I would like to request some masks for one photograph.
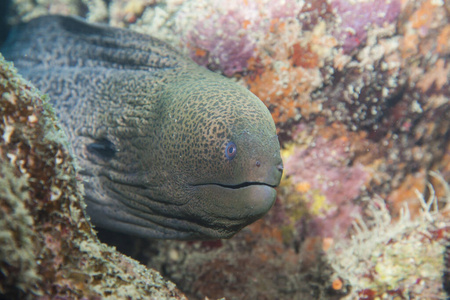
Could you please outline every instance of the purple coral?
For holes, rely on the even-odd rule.
[[[367,39],[367,30],[369,26],[374,25],[382,26],[387,23],[392,23],[397,17],[401,10],[401,4],[399,0],[371,0],[367,1],[347,0],[335,0],[330,4],[334,10],[336,15],[339,16],[342,22],[339,29],[335,30],[335,37],[342,41],[342,45],[344,52],[349,53]]]

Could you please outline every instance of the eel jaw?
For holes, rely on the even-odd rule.
[[[197,184],[192,186],[195,196],[198,201],[196,204],[199,210],[202,210],[202,215],[212,217],[218,223],[222,223],[223,227],[228,222],[235,224],[239,223],[241,228],[257,220],[267,213],[274,204],[276,197],[276,192],[275,188],[278,184],[270,184],[263,182],[245,182],[237,184],[225,184],[215,183]]]
[[[181,205],[165,203],[152,198],[147,193],[149,189],[135,186],[133,192],[129,194],[129,187],[124,189],[125,184],[118,185],[122,188],[110,185],[108,190],[98,193],[98,189],[94,188],[87,189],[86,198],[88,204],[87,209],[90,216],[97,226],[143,237],[152,238],[177,239],[188,240],[194,239],[199,240],[209,239],[230,238],[241,229],[260,218],[271,208],[276,198],[275,185],[262,182],[245,182],[238,184],[221,184],[211,183],[191,185],[187,196],[190,200]],[[105,201],[99,201],[99,196],[106,195]],[[122,201],[133,195],[130,202]],[[138,206],[132,205],[139,202]]]

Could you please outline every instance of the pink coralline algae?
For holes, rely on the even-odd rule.
[[[296,1],[291,1],[287,0],[289,1],[270,1],[266,3],[267,15],[271,20],[276,19],[296,18],[301,9],[305,6]]]
[[[244,71],[247,66],[247,62],[252,56],[254,51],[255,45],[246,34],[244,30],[246,23],[243,15],[238,12],[232,11],[224,15],[217,16],[214,18],[209,18],[199,21],[191,32],[187,36],[187,42],[189,49],[191,58],[199,64],[214,70],[220,70],[227,76],[231,76],[235,73]]]
[[[344,138],[338,138],[329,140],[319,137],[306,149],[294,150],[294,154],[285,159],[286,174],[297,188],[297,192],[302,194],[301,199],[306,202],[307,214],[310,218],[306,223],[308,236],[316,236],[337,238],[345,236],[353,221],[360,216],[361,208],[354,202],[364,188],[368,175],[361,164],[351,165],[347,149],[350,143]]]
[[[188,31],[183,40],[189,50],[189,54],[192,59],[199,64],[207,67],[212,70],[220,70],[224,74],[231,77],[233,74],[245,71],[247,69],[249,59],[255,56],[256,46],[257,40],[262,37],[255,36],[255,32],[263,33],[269,31],[271,27],[272,21],[281,19],[294,18],[300,12],[302,5],[294,1],[283,1],[283,3],[271,1],[264,1],[264,4],[257,1],[248,1],[232,0],[225,3],[218,1],[213,3],[218,7],[210,9],[204,17],[192,16],[187,12],[182,18],[190,19],[195,18],[196,22],[192,29]]]
[[[357,47],[366,40],[369,27],[373,25],[382,26],[394,22],[401,11],[401,4],[399,0],[370,0],[366,1],[356,0],[336,0],[331,2],[331,6],[335,10],[335,14],[340,17],[342,23],[340,24],[339,29],[336,30],[334,36],[341,41],[344,52],[348,53]]]

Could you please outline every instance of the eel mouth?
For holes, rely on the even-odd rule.
[[[213,218],[215,222],[222,223],[225,227],[234,222],[241,228],[251,223],[261,217],[268,212],[273,205],[276,199],[276,182],[269,181],[248,181],[234,184],[210,182],[192,185],[193,192],[197,200],[198,210],[208,217],[208,219]]]
[[[194,184],[193,186],[199,187],[204,186],[216,186],[229,189],[234,189],[234,190],[252,186],[265,186],[273,188],[274,188],[278,185],[272,184],[270,184],[262,182],[242,182],[244,183],[236,184],[226,184],[214,183]]]

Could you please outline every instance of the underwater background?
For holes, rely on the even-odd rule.
[[[149,34],[167,42],[200,64],[227,77],[246,87],[264,102],[275,120],[282,147],[284,173],[275,205],[264,218],[245,228],[230,240],[189,242],[144,240],[125,238],[113,241],[117,248],[154,270],[148,270],[99,242],[82,214],[81,191],[61,133],[47,133],[55,129],[55,118],[44,97],[19,78],[10,64],[0,60],[1,123],[0,218],[0,293],[19,299],[150,299],[184,299],[184,294],[190,299],[419,299],[445,299],[450,287],[448,238],[450,234],[450,101],[450,2],[441,0],[166,0],[111,0],[45,1],[18,0],[9,2],[2,15],[2,28],[46,14],[78,15],[86,19]],[[42,201],[52,195],[52,201]]]

